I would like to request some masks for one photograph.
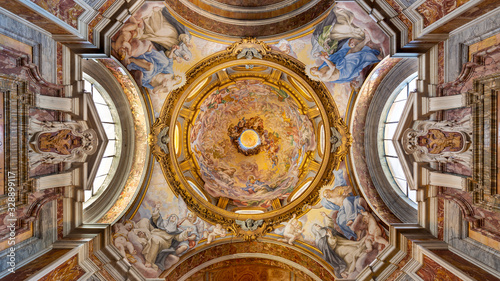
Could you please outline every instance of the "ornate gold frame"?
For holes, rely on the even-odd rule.
[[[249,38],[233,44],[225,50],[212,55],[203,60],[186,72],[186,85],[171,92],[164,102],[160,115],[151,128],[150,143],[153,154],[159,163],[170,187],[175,194],[182,197],[189,209],[201,217],[214,224],[219,223],[245,239],[252,240],[274,229],[279,223],[291,219],[293,214],[300,215],[308,211],[307,206],[314,205],[319,199],[319,188],[333,181],[333,170],[338,168],[340,164],[344,159],[352,142],[347,126],[341,117],[331,95],[323,83],[311,80],[306,74],[304,64],[292,57],[271,49],[268,45],[253,38]],[[294,83],[300,83],[301,87],[294,89],[299,94],[313,99],[319,109],[314,112],[304,112],[317,116],[321,116],[325,130],[325,152],[331,150],[331,127],[341,134],[340,146],[330,153],[324,153],[323,160],[319,165],[317,175],[309,187],[295,200],[284,206],[271,211],[259,214],[239,214],[217,207],[217,202],[209,202],[196,193],[187,182],[183,173],[186,169],[196,168],[192,164],[186,165],[181,169],[177,156],[171,151],[175,151],[173,144],[175,125],[179,116],[193,121],[197,113],[186,109],[183,105],[186,100],[195,103],[212,89],[233,83],[224,69],[242,65],[251,65],[269,67],[294,78]],[[287,86],[279,81],[279,73],[266,74],[249,70],[240,75],[246,77],[272,82],[281,86],[288,92],[292,92]],[[257,222],[262,220],[262,224],[255,230],[243,230],[235,221],[242,221],[251,219]],[[256,49],[262,58],[258,59],[236,58],[240,53],[249,49]],[[220,80],[212,86],[206,79],[216,73]],[[168,127],[168,135],[159,140],[158,136],[163,129]],[[168,145],[168,151],[163,151],[158,144],[162,141]],[[181,130],[184,138],[189,139],[187,126]],[[183,150],[188,151],[188,143],[183,141]],[[189,159],[190,155],[183,154],[184,160]],[[204,87],[199,87],[199,83],[204,83]],[[192,94],[193,90],[200,91]],[[238,79],[237,75],[231,79]]]

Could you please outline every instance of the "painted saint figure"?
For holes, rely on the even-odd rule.
[[[362,41],[365,39],[365,31],[357,26],[353,22],[354,18],[354,14],[350,11],[335,7],[326,19],[316,26],[311,39],[312,47],[311,54],[315,57],[319,57],[322,52],[330,55],[336,52],[340,49],[351,39]]]
[[[337,211],[336,222],[344,235],[348,239],[358,240],[358,236],[352,227],[356,219],[365,209],[361,204],[361,200],[360,196],[353,196],[350,191],[350,187],[344,186],[338,186],[332,189],[326,189],[323,193],[324,198],[321,201],[321,205],[326,208],[335,211]]]
[[[321,81],[327,82],[342,83],[350,82],[359,76],[362,70],[366,67],[380,61],[384,57],[383,50],[380,44],[375,44],[370,37],[370,33],[356,26],[353,22],[354,16],[352,12],[339,8],[335,8],[323,22],[316,27],[313,33],[312,42],[313,47],[311,53],[315,57],[320,57],[324,62],[319,66],[311,67],[310,72],[311,76],[315,77]]]
[[[143,86],[153,90],[153,94],[161,90],[171,91],[173,87],[181,82],[181,77],[173,74],[172,64],[173,65],[172,55],[173,51],[170,51],[170,56],[167,56],[161,52],[155,50],[151,50],[135,58],[130,58],[130,64],[127,65],[127,69],[140,71],[138,74],[137,71],[134,75],[138,83],[139,83]]]
[[[155,269],[159,268],[161,270],[165,270],[165,261],[172,260],[172,256],[174,256],[174,262],[178,261],[178,256],[188,250],[189,246],[188,241],[196,238],[196,235],[191,233],[193,229],[189,227],[185,229],[178,226],[178,219],[177,215],[170,215],[167,221],[163,219],[159,211],[160,204],[157,204],[150,219],[142,219],[138,224],[139,227],[149,231],[150,235],[150,239],[143,248],[142,253],[146,261],[145,266],[147,268],[152,267]]]
[[[188,61],[191,57],[191,53],[189,49],[192,46],[190,42],[192,36],[184,25],[180,24],[169,12],[166,7],[161,8],[159,7],[155,7],[150,11],[140,11],[135,15],[136,17],[141,16],[144,26],[143,32],[139,39],[150,40],[156,49],[163,52],[168,53],[173,50],[175,57],[178,58],[179,63],[182,59]],[[179,46],[174,51],[172,46]]]
[[[342,272],[346,271],[347,266],[346,262],[339,256],[329,244],[328,241],[329,237],[333,235],[336,231],[331,229],[327,227],[322,227],[317,224],[313,224],[311,231],[314,234],[315,238],[316,247],[322,252],[325,261],[327,262],[334,268],[335,274],[338,278],[342,278]]]

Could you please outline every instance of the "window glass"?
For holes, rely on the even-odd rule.
[[[95,165],[99,166],[90,190],[85,190],[84,195],[85,203],[100,194],[106,188],[110,181],[106,179],[113,177],[110,173],[112,167],[118,163],[118,158],[116,154],[117,146],[119,142],[116,135],[117,125],[117,116],[116,109],[112,103],[110,102],[111,100],[107,94],[92,78],[85,74],[84,75],[84,90],[90,93],[103,129],[107,139],[106,147],[101,159],[98,159]]]
[[[416,74],[414,74],[398,87],[393,95],[394,99],[391,106],[388,111],[384,124],[383,139],[383,144],[385,156],[383,161],[387,163],[392,179],[391,179],[395,188],[399,190],[412,201],[416,203],[416,191],[409,190],[408,185],[401,162],[397,155],[392,139],[393,138],[407,101],[408,96],[411,92],[416,90]]]

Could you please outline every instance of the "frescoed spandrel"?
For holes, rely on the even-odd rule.
[[[127,68],[133,76],[138,84],[151,90],[156,94],[163,92],[169,92],[180,85],[182,81],[181,76],[174,74],[173,66],[174,62],[180,63],[191,60],[192,54],[190,50],[192,46],[191,41],[192,37],[186,27],[181,24],[171,15],[166,7],[161,3],[149,3],[144,5],[127,21],[119,32],[114,37],[111,45],[112,49],[112,54],[120,60]]]
[[[319,66],[315,66],[310,69],[310,74],[313,79],[326,82],[343,83],[350,82],[358,77],[364,68],[380,61],[384,56],[384,52],[381,45],[373,41],[369,30],[365,30],[357,26],[354,22],[354,15],[351,11],[341,8],[335,8],[324,21],[316,27],[311,38],[312,49],[311,50],[311,55],[316,58],[320,58],[323,62]]]

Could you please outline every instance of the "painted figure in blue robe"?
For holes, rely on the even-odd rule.
[[[354,240],[361,238],[355,229],[356,223],[356,219],[361,213],[365,211],[366,202],[359,196],[354,196],[352,193],[352,188],[348,186],[343,174],[343,169],[334,171],[335,180],[331,189],[325,189],[323,192],[323,198],[317,208],[323,207],[333,211],[337,211],[337,213],[335,221],[339,228],[347,239]]]
[[[151,89],[155,93],[161,90],[169,91],[173,89],[174,86],[180,83],[182,77],[174,75],[173,68],[173,52],[176,48],[174,48],[167,56],[165,53],[154,50],[154,49],[139,56],[130,58],[130,64],[127,65],[127,69],[131,71],[138,71],[140,75],[135,74],[136,81],[145,87]]]
[[[321,201],[322,206],[333,211],[338,211],[337,213],[336,222],[346,238],[352,240],[357,240],[358,238],[357,234],[351,227],[358,216],[361,215],[361,212],[366,210],[362,206],[360,200],[360,196],[355,196],[350,193],[346,193],[344,186],[339,186],[333,189],[328,189],[323,192],[324,197]]]
[[[323,53],[318,56],[324,61],[320,66],[312,67],[310,70],[310,74],[320,80],[326,82],[343,83],[350,82],[359,76],[361,72],[364,68],[380,61],[383,57],[383,50],[380,45],[375,45],[370,38],[369,33],[365,33],[364,39],[354,38],[349,39],[333,53],[329,54]]]
[[[247,181],[246,186],[245,188],[242,188],[242,190],[247,192],[250,194],[256,193],[256,192],[264,187],[267,191],[273,190],[272,188],[260,181],[256,179],[255,178],[254,176],[250,176]]]
[[[323,53],[330,55],[336,52],[351,39],[360,40],[358,43],[366,39],[366,31],[359,27],[354,22],[355,16],[352,11],[336,6],[322,22],[315,26],[315,28],[311,37],[311,55],[314,57],[318,57]]]

